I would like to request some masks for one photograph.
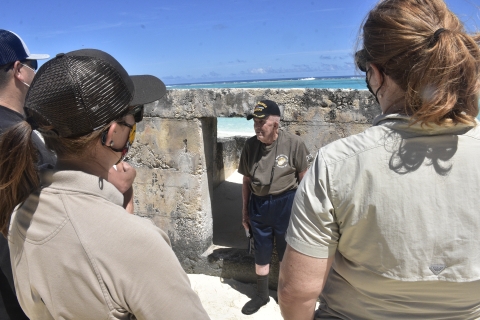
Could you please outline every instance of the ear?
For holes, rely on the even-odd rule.
[[[369,81],[370,85],[374,91],[374,92],[382,85],[385,80],[384,77],[384,73],[380,71],[380,70],[375,64],[371,63],[367,63],[367,70],[371,70],[368,73]]]
[[[22,65],[20,61],[16,61],[13,66],[13,74],[15,78],[23,82],[25,82],[24,71],[22,67]]]
[[[104,145],[108,146],[112,145],[111,144],[114,140],[114,136],[116,133],[116,129],[117,123],[115,122],[113,122],[109,128],[106,134],[105,141],[103,141]]]

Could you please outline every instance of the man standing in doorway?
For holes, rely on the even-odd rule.
[[[273,249],[275,240],[279,261],[281,261],[286,247],[285,234],[289,221],[291,209],[296,189],[307,170],[311,156],[301,138],[293,134],[280,130],[280,109],[274,101],[268,100],[262,100],[257,103],[252,114],[247,116],[247,120],[254,119],[254,128],[256,135],[247,140],[242,152],[238,172],[243,175],[242,196],[243,200],[242,223],[246,230],[252,232],[255,246],[255,269],[257,276],[257,293],[242,309],[243,314],[253,314],[269,301],[268,277]]]
[[[50,58],[48,54],[31,54],[22,39],[14,33],[9,31],[0,29],[0,134],[17,123],[24,120],[24,113],[23,108],[26,95],[33,79],[38,65],[37,60]],[[28,319],[22,310],[16,298],[7,239],[0,234],[0,319],[7,319],[17,320]],[[39,152],[39,165],[47,166],[55,164],[55,156],[45,148],[43,142],[36,133],[32,133],[33,141]],[[1,174],[7,174],[3,172]]]

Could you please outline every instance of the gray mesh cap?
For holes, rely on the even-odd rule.
[[[163,82],[156,77],[150,75],[130,76],[117,60],[110,55],[102,51],[93,49],[83,49],[63,54],[59,54],[41,67],[33,80],[27,95],[24,108],[29,122],[34,123],[36,127],[48,127],[62,137],[78,137],[92,132],[119,118],[127,112],[129,106],[143,105],[160,99],[166,92],[166,88]]]

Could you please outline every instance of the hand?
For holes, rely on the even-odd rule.
[[[245,230],[249,231],[250,227],[250,221],[247,208],[242,211],[242,224],[245,229]]]
[[[126,162],[123,161],[116,165],[116,170],[114,167],[110,168],[108,175],[108,181],[114,185],[122,194],[125,194],[132,186],[134,180],[136,176],[136,170],[130,165]]]

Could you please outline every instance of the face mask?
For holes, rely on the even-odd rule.
[[[27,65],[22,63],[20,63],[21,65],[29,69],[35,74],[36,74],[36,71],[34,69]],[[26,86],[30,88],[30,85],[25,82],[21,81],[22,83],[26,85]]]
[[[136,129],[136,123],[132,125],[129,124],[123,121],[119,121],[118,124],[122,125],[127,126],[130,130],[129,136],[127,141],[123,148],[115,148],[112,146],[107,146],[106,143],[106,137],[108,130],[108,129],[103,132],[101,139],[102,144],[108,147],[114,151],[116,152],[120,152],[121,154],[120,158],[116,164],[120,163],[125,157],[129,150],[135,139]]]
[[[130,130],[129,136],[127,141],[123,148],[119,149],[112,146],[107,146],[111,149],[116,152],[121,152],[121,156],[116,164],[120,163],[125,157],[129,149],[133,143],[135,139],[136,131],[136,123],[137,123],[143,120],[144,107],[143,105],[139,105],[131,108],[127,113],[132,115],[135,121],[135,122],[132,126],[126,122],[122,120],[117,122],[117,124],[125,126],[129,128]],[[106,136],[108,131],[108,127],[103,133],[101,139],[102,144],[106,146]]]

